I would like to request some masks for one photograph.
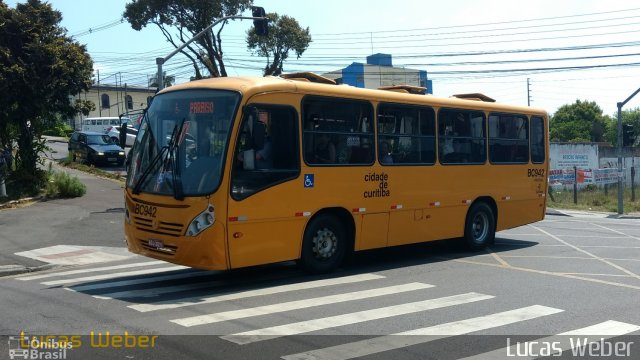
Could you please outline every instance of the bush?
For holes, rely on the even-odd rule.
[[[64,137],[69,137],[72,132],[73,134],[73,129],[66,123],[57,123],[53,128],[47,129],[43,131],[43,135],[51,136]]]
[[[49,196],[72,197],[78,197],[83,196],[86,192],[86,187],[77,177],[73,177],[65,172],[53,172],[46,189],[46,194]]]

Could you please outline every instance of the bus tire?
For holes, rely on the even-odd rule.
[[[470,251],[478,251],[482,250],[487,246],[492,244],[495,238],[495,231],[496,227],[495,220],[495,216],[490,206],[484,202],[477,202],[471,206],[467,214],[465,225],[464,238],[466,246]]]
[[[347,240],[347,233],[343,225],[336,217],[326,214],[321,214],[312,219],[306,227],[303,240],[300,262],[303,268],[310,273],[317,274],[330,272],[335,270],[342,262],[346,252]]]

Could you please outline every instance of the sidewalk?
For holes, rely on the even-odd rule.
[[[575,217],[582,217],[603,218],[626,219],[640,219],[640,213],[630,213],[621,215],[617,213],[609,212],[585,211],[576,210],[560,209],[547,208],[546,215],[566,216]]]
[[[0,210],[0,224],[2,228],[0,235],[0,241],[3,245],[3,250],[0,254],[0,276],[44,269],[52,265],[31,258],[15,255],[16,253],[58,246],[87,246],[117,248],[124,250],[123,221],[124,207],[123,184],[115,180],[100,178],[90,174],[59,166],[54,162],[52,166],[56,171],[64,171],[79,178],[87,187],[86,195],[78,198],[38,201],[26,207]]]

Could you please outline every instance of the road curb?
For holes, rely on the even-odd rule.
[[[0,277],[16,275],[27,273],[42,271],[52,269],[58,266],[54,264],[46,264],[41,266],[29,267],[21,265],[4,265],[0,266]]]

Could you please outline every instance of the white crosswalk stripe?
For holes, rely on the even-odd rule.
[[[385,287],[353,292],[288,302],[264,306],[224,312],[171,320],[171,322],[187,327],[208,324],[257,316],[272,314],[324,305],[333,304],[376,297],[385,295],[389,295],[429,288],[433,287],[433,285],[418,283],[409,283],[405,284]]]
[[[139,270],[106,274],[78,278],[64,279],[42,282],[41,284],[49,286],[60,285],[72,283],[91,281],[95,281],[115,278],[128,276],[149,274],[156,273],[173,271],[187,269],[189,268],[185,266],[176,266]]]
[[[93,268],[89,268],[74,270],[58,272],[35,275],[25,276],[19,277],[16,279],[23,281],[27,281],[51,277],[73,275],[86,273],[97,272],[122,269],[126,268],[139,267],[151,266],[155,265],[166,264],[166,262],[162,261],[147,261],[145,262],[131,263],[127,264],[110,266],[104,267]]]
[[[145,312],[169,309],[228,301],[260,296],[277,294],[292,291],[296,291],[336,285],[347,284],[386,278],[384,276],[373,274],[362,274],[357,275],[298,283],[259,289],[236,292],[219,295],[204,297],[200,296],[160,302],[129,305],[128,307],[141,312]]]
[[[382,352],[420,344],[446,337],[466,334],[479,331],[562,312],[564,310],[538,305],[531,306],[484,316],[437,325],[374,338],[301,353],[283,356],[282,359],[289,360],[308,360],[312,359],[335,360],[345,360],[375,354]]]
[[[611,320],[586,327],[569,331],[553,336],[532,340],[540,344],[555,344],[551,349],[552,354],[558,354],[558,348],[562,352],[573,349],[579,344],[584,344],[592,342],[598,342],[613,337],[625,335],[640,330],[640,326]],[[518,349],[518,344],[507,347],[464,358],[461,360],[487,360],[512,359],[517,356],[518,360],[534,359],[540,356],[529,356],[522,349]],[[529,345],[522,345],[523,347]]]
[[[368,321],[375,320],[414,313],[484,300],[494,298],[494,296],[475,293],[463,294],[415,302],[385,307],[317,319],[250,331],[224,336],[221,338],[239,344],[245,344],[272,339],[284,336],[289,336]]]
[[[109,299],[136,298],[156,297],[160,295],[173,293],[186,291],[190,291],[213,287],[220,284],[219,280],[214,282],[207,282],[183,285],[165,286],[133,290],[129,290],[97,295],[93,295],[94,298],[103,299]]]
[[[66,290],[76,291],[79,292],[113,288],[134,285],[153,283],[158,283],[163,281],[181,279],[185,278],[192,279],[197,277],[210,276],[211,272],[201,271],[191,271],[189,272],[183,272],[175,274],[148,277],[136,279],[122,280],[83,285],[74,285]],[[161,273],[159,270],[155,272]]]

